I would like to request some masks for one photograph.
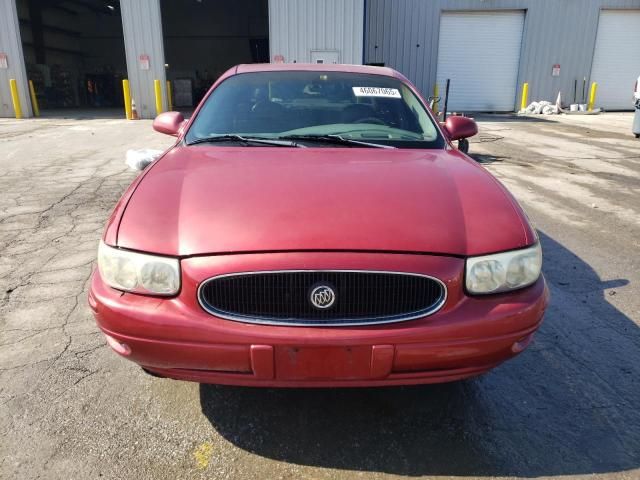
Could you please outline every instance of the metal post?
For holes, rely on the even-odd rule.
[[[29,86],[30,94],[34,116],[39,117],[40,115],[39,109],[39,105],[37,99],[37,98],[32,80],[28,80]]]
[[[523,85],[521,103],[521,110],[525,110],[527,108],[528,104],[528,99],[529,85],[528,83],[524,83]]]
[[[445,94],[445,98],[443,116],[443,122],[446,121],[447,114],[448,110],[448,104],[450,85],[450,79],[446,79]]]
[[[16,79],[9,79],[12,101],[13,105],[16,119],[22,119],[22,111],[20,101],[17,84]]]
[[[172,94],[171,82],[168,79],[166,82],[167,101],[168,105],[168,109],[169,111],[173,111]]]
[[[158,115],[163,112],[162,95],[161,85],[160,80],[156,79],[154,81],[155,98],[156,110],[156,115]]]
[[[125,115],[127,120],[132,120],[132,110],[131,97],[129,81],[128,79],[122,79],[123,89],[124,103],[125,111]]]
[[[591,86],[589,101],[588,106],[588,111],[592,111],[594,108],[596,95],[598,86],[597,82],[593,82]]]
[[[434,86],[434,90],[433,94],[434,98],[433,109],[433,113],[437,116],[439,112],[439,98],[438,100],[439,94],[439,85],[436,83]]]

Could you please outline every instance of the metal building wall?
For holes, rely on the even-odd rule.
[[[431,94],[436,80],[440,18],[442,11],[526,10],[525,23],[518,79],[518,93],[523,82],[530,82],[529,100],[545,99],[554,101],[558,91],[562,91],[565,100],[573,101],[574,80],[579,79],[578,100],[581,96],[583,76],[589,81],[597,32],[600,10],[605,8],[640,9],[640,0],[408,0],[367,0],[366,17],[365,62],[382,62],[406,75],[427,96]],[[553,64],[561,64],[561,73],[559,77],[552,77],[551,72]]]
[[[15,0],[0,0],[0,54],[7,54],[7,68],[0,68],[0,117],[15,117],[9,84],[10,79],[16,79],[23,117],[28,117],[32,116],[31,104],[28,89],[28,85],[16,8]]]
[[[270,50],[272,62],[275,55],[283,55],[286,63],[299,62],[311,62],[311,50],[340,50],[340,63],[361,64],[363,59],[364,25],[364,0],[269,0]]]
[[[163,111],[167,108],[165,63],[160,5],[160,0],[120,0],[128,75],[132,97],[135,101],[138,113],[141,118],[156,118],[154,80],[160,80],[162,89]],[[149,70],[141,68],[140,55],[149,55]]]

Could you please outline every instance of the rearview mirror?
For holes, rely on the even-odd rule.
[[[451,116],[447,118],[444,126],[450,140],[459,140],[474,136],[478,133],[478,128],[476,122],[470,118],[459,116]]]
[[[153,121],[153,126],[154,130],[167,135],[178,136],[181,128],[184,122],[184,116],[179,112],[172,111],[159,114]]]

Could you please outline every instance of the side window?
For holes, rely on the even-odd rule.
[[[437,136],[436,130],[425,109],[420,103],[418,99],[412,91],[404,84],[401,87],[401,93],[404,100],[415,116],[420,126],[425,139],[428,140],[434,140]]]

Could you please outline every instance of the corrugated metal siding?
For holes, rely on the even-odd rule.
[[[25,67],[15,1],[11,0],[0,0],[0,53],[5,53],[8,58],[8,69],[0,69],[0,117],[15,117],[10,91],[9,82],[12,78],[16,79],[18,88],[23,117],[31,117],[32,113]]]
[[[381,62],[400,71],[413,81],[425,95],[430,96],[436,81],[436,67],[438,52],[438,41],[441,12],[448,11],[526,10],[526,16],[518,78],[519,87],[525,81],[530,83],[530,100],[541,99],[554,100],[560,90],[566,101],[573,101],[575,79],[579,79],[578,86],[578,101],[582,91],[582,79],[586,77],[589,83],[600,10],[604,8],[640,9],[640,0],[475,0],[367,0],[365,62]],[[553,78],[551,71],[554,64],[561,64],[561,75]]]
[[[157,79],[161,81],[164,110],[167,108],[166,91],[165,61],[163,43],[162,24],[159,0],[120,0],[128,75],[133,99],[135,100],[138,113],[141,118],[154,118],[156,114],[155,103],[154,80]],[[150,61],[149,70],[141,70],[138,57],[142,54],[149,55]]]
[[[269,0],[270,50],[272,61],[275,55],[283,55],[287,63],[298,62],[311,62],[311,50],[336,50],[340,52],[340,63],[362,64],[363,53],[364,23],[364,0]]]

